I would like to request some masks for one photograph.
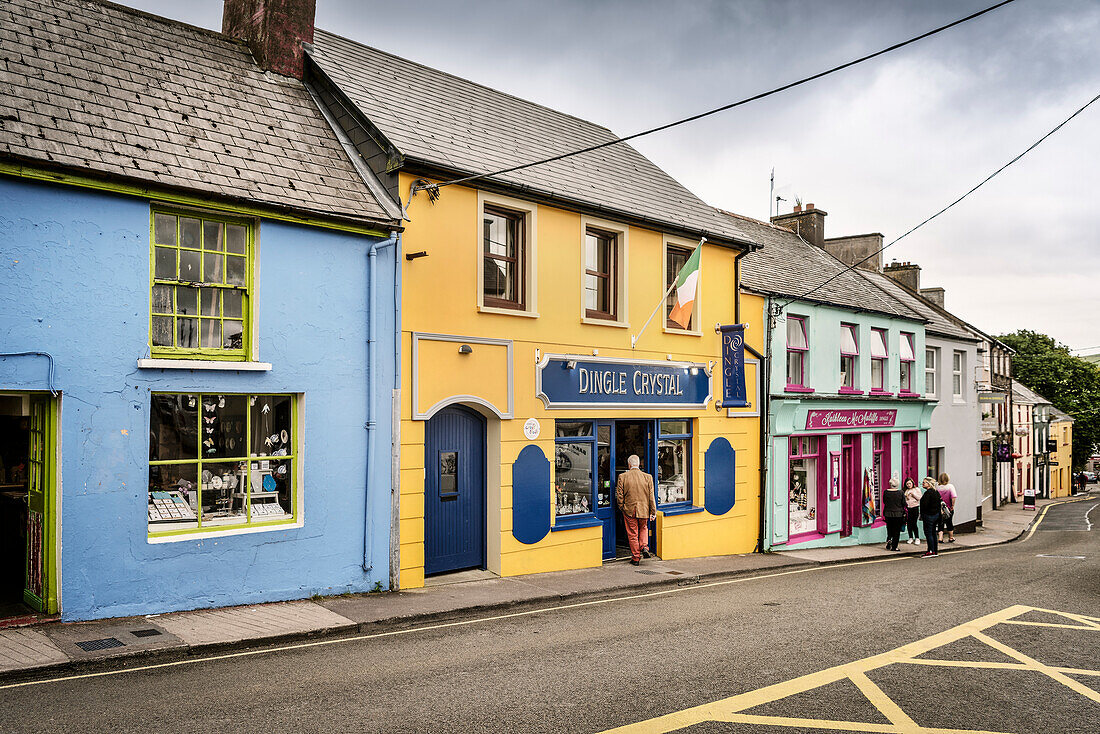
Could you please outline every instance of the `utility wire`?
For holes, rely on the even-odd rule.
[[[805,298],[846,273],[855,269],[864,262],[874,257],[933,220],[961,202],[1007,168],[1014,164],[1080,114],[1091,105],[1100,99],[1100,94],[1098,94],[1023,151],[1003,165],[965,193],[938,211],[890,242],[864,258],[850,265],[800,296],[789,300],[777,307],[780,311],[794,302]]]
[[[486,173],[475,174],[460,178],[441,182],[418,186],[416,190],[436,190],[445,186],[464,183],[484,178],[497,176],[545,164],[619,144],[703,118],[771,96],[832,74],[909,45],[979,17],[1010,3],[1015,0],[1003,0],[1003,1],[977,12],[904,41],[821,72],[732,103],[620,138],[547,158]]]

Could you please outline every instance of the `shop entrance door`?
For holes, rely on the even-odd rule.
[[[654,428],[654,420],[620,420],[614,422],[612,454],[614,458],[611,480],[612,496],[612,516],[605,521],[604,550],[604,558],[621,557],[629,557],[629,548],[621,513],[613,496],[618,474],[628,470],[627,460],[630,455],[637,455],[640,459],[640,469],[654,476],[653,458],[650,449],[653,442]],[[655,538],[654,525],[650,522],[650,550],[655,549]],[[608,543],[608,526],[613,526],[612,545]]]
[[[902,435],[902,469],[903,477],[908,478],[913,478],[919,488],[923,477],[918,475],[917,454],[917,436],[916,432],[904,432]]]
[[[485,566],[485,518],[486,513],[485,450],[485,422],[481,415],[457,406],[443,409],[427,422],[425,438],[425,575]]]
[[[50,395],[30,393],[0,394],[0,617],[12,617],[33,612],[52,614],[58,611],[56,588],[52,575],[54,550],[55,454],[56,411],[54,398]]]
[[[853,525],[859,521],[854,521],[862,511],[862,489],[859,474],[859,464],[858,435],[845,435],[842,439],[841,474],[842,518],[841,537],[851,536]]]

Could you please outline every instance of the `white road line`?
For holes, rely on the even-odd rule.
[[[1089,519],[1089,514],[1098,506],[1100,506],[1100,502],[1092,506],[1085,514],[1085,521],[1087,525],[1087,530],[1091,531],[1092,527],[1092,523]]]

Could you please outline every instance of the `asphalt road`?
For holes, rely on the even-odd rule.
[[[1100,731],[1100,676],[1078,671],[1100,671],[1100,539],[1091,524],[1100,522],[1100,498],[1050,507],[1042,525],[1025,541],[925,559],[901,558],[685,588],[680,590],[317,647],[0,690],[0,732],[523,732],[596,732],[642,721],[632,731],[668,731],[674,725],[650,719],[731,698],[737,703],[685,714],[686,732],[820,732],[810,720],[868,722],[879,727],[894,720],[898,733],[948,729],[1050,734]],[[1098,618],[1098,622],[1023,609],[1018,605]],[[741,720],[708,722],[708,716],[737,709]],[[749,696],[741,695],[803,676],[811,677]],[[838,676],[828,669],[854,663],[850,677]],[[865,661],[908,644],[907,652]],[[917,657],[951,662],[912,664]],[[957,627],[999,613],[959,632]]]

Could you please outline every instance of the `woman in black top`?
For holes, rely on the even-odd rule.
[[[941,498],[932,478],[927,477],[921,482],[924,492],[921,497],[920,504],[920,513],[928,546],[928,550],[922,557],[938,556],[937,532],[940,519],[940,510]]]
[[[883,492],[883,508],[887,531],[886,549],[897,551],[900,540],[900,534],[905,522],[906,514],[906,506],[904,495],[900,489],[897,477],[889,480],[889,488]]]

